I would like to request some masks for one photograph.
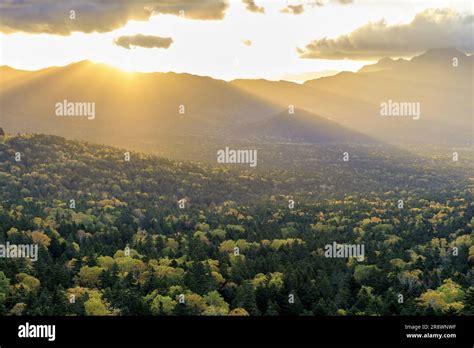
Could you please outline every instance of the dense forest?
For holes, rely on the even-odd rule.
[[[0,136],[0,244],[39,244],[38,261],[22,258],[0,258],[0,314],[7,315],[426,315],[474,315],[474,209],[472,167],[451,161],[449,153],[416,155],[388,148],[302,145],[286,146],[274,144],[259,149],[259,169],[238,168],[201,162],[175,161],[115,148],[41,135]],[[334,243],[365,245],[364,259],[325,257],[325,247]],[[343,150],[351,154],[351,161],[342,161]]]

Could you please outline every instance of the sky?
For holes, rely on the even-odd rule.
[[[308,0],[304,1],[214,0],[141,0],[137,1],[111,0],[58,1],[48,0],[0,0],[0,64],[26,70],[35,70],[51,66],[62,66],[85,59],[114,66],[127,71],[154,72],[184,72],[227,80],[242,78],[286,79],[301,82],[314,75],[346,70],[355,71],[384,57],[411,57],[433,47],[455,46],[469,53],[474,52],[474,1],[362,0]]]

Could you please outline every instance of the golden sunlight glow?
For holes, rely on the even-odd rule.
[[[417,1],[407,2],[387,1],[381,6],[372,6],[372,1],[356,2],[348,6],[329,5],[321,7],[308,7],[300,16],[281,13],[282,6],[286,5],[286,1],[260,1],[266,10],[266,14],[250,13],[240,1],[232,1],[224,20],[211,21],[191,20],[171,15],[158,15],[151,17],[149,21],[130,21],[122,28],[107,33],[74,33],[68,36],[17,33],[0,35],[1,45],[0,64],[20,69],[33,70],[56,65],[60,66],[86,59],[115,66],[126,71],[157,72],[185,72],[228,80],[239,78],[251,78],[282,79],[288,76],[304,76],[323,71],[354,71],[371,62],[344,60],[301,59],[296,52],[296,47],[303,47],[314,38],[333,37],[347,33],[370,21],[378,21],[383,18],[389,23],[409,22],[416,13],[433,5],[433,2]],[[137,34],[172,38],[173,42],[169,48],[152,48],[132,47],[128,49],[116,45],[112,42],[117,37]]]

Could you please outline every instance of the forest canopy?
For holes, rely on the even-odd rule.
[[[0,138],[0,243],[39,245],[39,260],[0,258],[0,314],[5,315],[362,315],[474,315],[474,256],[472,179],[462,169],[436,164],[432,160],[405,162],[403,167],[391,162],[394,169],[390,179],[375,164],[359,161],[347,181],[347,165],[339,160],[317,167],[279,167],[295,169],[242,170],[234,171],[225,166],[215,166],[194,162],[173,161],[133,152],[129,162],[124,160],[124,150],[48,136],[21,136]],[[364,245],[364,258],[325,258],[324,247],[335,244]],[[321,159],[336,153],[334,148],[318,148],[312,155]],[[182,209],[177,202],[184,198],[188,204]],[[296,203],[290,208],[289,199]]]

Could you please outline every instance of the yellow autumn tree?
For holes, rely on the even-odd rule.
[[[434,290],[431,289],[422,294],[418,299],[419,303],[424,307],[430,307],[436,310],[444,312],[451,310],[459,311],[464,307],[463,300],[465,296],[465,292],[462,290],[461,286],[450,279],[446,279],[441,286]]]

